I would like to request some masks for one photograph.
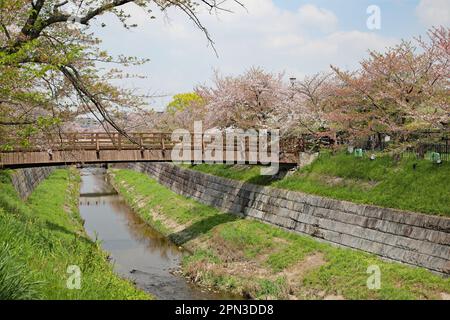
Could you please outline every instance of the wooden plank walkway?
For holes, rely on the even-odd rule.
[[[103,133],[67,133],[49,140],[43,145],[38,141],[30,141],[30,147],[15,146],[12,150],[0,152],[0,168],[10,168],[27,166],[50,165],[77,164],[127,162],[172,162],[171,153],[176,143],[172,142],[171,133],[163,133],[153,132],[151,133],[134,133],[130,134],[134,142],[117,133],[113,134]],[[290,141],[282,141],[280,145],[279,164],[298,164],[298,152]],[[235,155],[234,159],[237,159],[237,152],[241,153],[242,157],[248,161],[250,157],[249,139],[247,136],[239,146],[237,141],[231,146],[223,148],[223,159],[226,159],[227,152],[231,152]],[[192,153],[191,159],[194,159],[194,153],[203,155],[206,148],[202,135],[200,142],[195,146],[188,146]],[[190,141],[198,141],[199,136],[192,136]],[[258,163],[262,162],[258,157]]]

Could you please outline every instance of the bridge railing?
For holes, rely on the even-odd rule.
[[[78,150],[134,150],[142,147],[146,149],[167,149],[173,147],[173,142],[171,142],[171,133],[151,132],[153,133],[130,133],[131,140],[118,133],[64,133],[60,135],[48,136],[43,139],[32,138],[28,141],[27,146],[13,146],[10,151],[14,152],[21,151],[42,151],[50,149],[53,151]]]
[[[130,139],[116,133],[66,133],[56,136],[48,136],[44,139],[31,139],[27,142],[29,147],[19,146],[0,151],[0,167],[11,167],[27,165],[88,163],[109,162],[156,161],[172,161],[175,155],[171,151],[179,142],[172,142],[172,133],[151,132],[149,133],[129,133]],[[183,150],[179,155],[185,157],[187,149],[191,151],[192,159],[213,157],[217,159],[265,163],[273,157],[271,145],[273,137],[267,136],[262,141],[260,136],[235,136],[234,142],[227,141],[227,137],[222,136],[223,150],[215,140],[220,138],[215,134],[191,135],[190,141],[186,141],[186,136],[183,137]],[[293,164],[298,163],[298,153],[304,141],[294,138],[280,140],[278,157],[273,161],[286,164]]]
[[[50,136],[45,139],[30,139],[28,142],[29,147],[19,146],[13,147],[9,152],[32,151],[45,151],[49,150],[56,151],[61,151],[94,150],[98,151],[103,150],[134,150],[138,149],[153,150],[170,150],[179,142],[173,142],[171,133],[158,132],[140,133],[129,133],[131,140],[118,133],[104,133],[64,133],[60,135]],[[299,138],[290,138],[280,140],[280,150],[284,152],[296,152],[301,149],[303,144]],[[237,140],[231,145],[232,149],[250,151],[250,142],[247,137],[241,145]],[[205,148],[205,142],[198,143],[199,137],[191,134],[191,145],[194,150],[198,145],[200,150]],[[227,145],[225,136],[223,136],[224,146],[224,152],[231,146]],[[207,135],[202,135],[200,141]],[[205,140],[210,141],[214,139],[209,138]],[[270,142],[267,150],[270,151]]]

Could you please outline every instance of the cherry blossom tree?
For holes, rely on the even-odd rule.
[[[387,49],[386,53],[371,52],[369,57],[361,62],[361,68],[353,72],[343,71],[336,67],[332,67],[341,84],[335,88],[336,97],[330,101],[330,118],[341,127],[356,136],[365,136],[373,134],[390,133],[400,133],[404,136],[411,132],[426,129],[435,129],[442,130],[448,127],[450,110],[449,105],[449,84],[450,66],[449,53],[450,29],[441,27],[430,30],[428,34],[429,40],[416,39],[415,46],[412,42],[402,41],[399,45]]]
[[[321,72],[310,76],[306,76],[301,80],[294,83],[292,87],[293,93],[293,99],[291,99],[291,105],[290,109],[295,111],[293,116],[287,124],[291,131],[302,133],[316,134],[322,132],[328,133],[334,130],[328,111],[329,101],[335,97],[336,91],[336,79],[332,73]]]
[[[286,98],[286,88],[282,82],[283,74],[274,74],[268,73],[259,68],[251,68],[242,75],[236,76],[223,76],[216,72],[213,81],[214,85],[210,87],[204,86],[198,87],[196,91],[204,100],[206,104],[207,112],[206,122],[210,125],[222,128],[233,127],[238,127],[243,129],[254,128],[252,129],[278,128],[277,116],[284,107],[283,104]]]
[[[224,76],[215,72],[212,86],[198,86],[196,92],[204,106],[191,104],[178,110],[164,115],[159,123],[161,129],[190,128],[194,121],[202,120],[205,128],[280,129],[283,137],[311,136],[317,141],[326,135],[336,142],[339,136],[347,140],[357,140],[375,136],[380,142],[384,134],[405,140],[416,135],[417,131],[427,129],[448,130],[450,113],[449,106],[449,51],[450,31],[442,27],[430,29],[427,39],[418,38],[411,42],[404,41],[382,53],[371,51],[368,58],[362,61],[359,69],[352,71],[344,71],[332,65],[331,72],[323,72],[308,76],[290,85],[283,81],[284,73],[269,73],[260,68],[252,68],[243,74],[236,76]]]
[[[92,21],[107,13],[114,14],[126,29],[135,27],[133,17],[124,10],[125,5],[133,4],[143,9],[150,22],[153,17],[152,10],[180,9],[203,32],[210,44],[214,44],[207,30],[198,17],[198,8],[204,8],[211,12],[226,10],[225,1],[207,0],[196,1],[192,0],[1,0],[0,5],[0,108],[0,146],[8,146],[10,139],[26,142],[28,137],[35,134],[59,129],[61,124],[68,121],[81,114],[90,113],[103,124],[106,131],[109,127],[127,137],[127,132],[118,123],[116,116],[128,108],[133,112],[143,108],[145,103],[144,97],[138,95],[134,92],[113,85],[111,79],[127,77],[120,67],[145,63],[146,59],[122,56],[113,57],[99,48],[101,40],[93,36],[88,27]],[[229,2],[241,3],[235,0]]]

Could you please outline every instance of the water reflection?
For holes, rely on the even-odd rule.
[[[115,269],[118,273],[135,281],[138,286],[162,299],[225,299],[230,297],[202,292],[196,287],[189,284],[182,278],[173,274],[179,267],[184,252],[150,227],[128,207],[122,197],[116,194],[111,186],[107,181],[104,169],[96,168],[82,169],[82,181],[80,203],[80,213],[85,221],[85,227],[90,237],[102,241],[102,247],[109,252],[113,260]]]

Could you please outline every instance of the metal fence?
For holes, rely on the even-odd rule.
[[[423,143],[418,145],[417,147],[409,148],[401,155],[408,158],[413,157],[417,158],[432,160],[433,154],[439,154],[440,160],[445,161],[450,161],[450,150],[449,139],[445,139],[445,142],[441,144],[431,143]]]

